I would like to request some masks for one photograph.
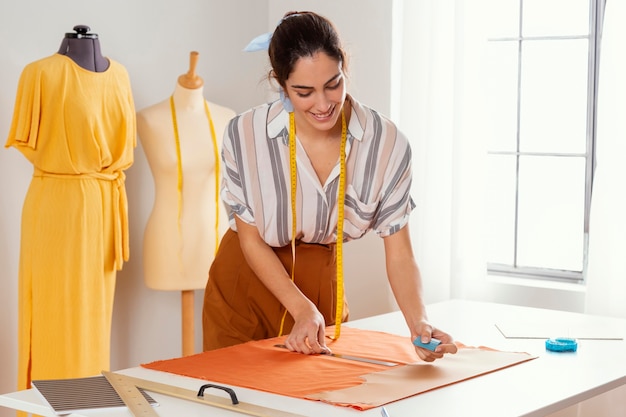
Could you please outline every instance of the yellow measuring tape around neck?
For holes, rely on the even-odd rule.
[[[343,270],[343,235],[346,165],[346,155],[347,127],[344,112],[342,108],[341,120],[342,126],[341,134],[340,157],[340,168],[339,185],[337,201],[338,207],[338,214],[336,248],[336,266],[337,270],[336,275],[337,294],[335,318],[335,331],[333,339],[339,338],[343,315],[344,299]],[[290,177],[291,189],[292,231],[291,247],[292,245],[292,259],[291,280],[294,281],[295,277],[295,245],[297,229],[297,174],[296,151],[296,138],[294,113],[290,111],[289,116]],[[284,323],[287,312],[285,309],[280,325],[279,336],[282,335]]]
[[[220,173],[219,160],[219,150],[214,125],[208,105],[207,101],[203,99],[205,112],[208,120],[212,139],[214,153],[215,167],[215,251],[217,251],[219,240],[219,177]],[[170,106],[171,110],[175,141],[177,161],[177,169],[178,179],[177,183],[178,195],[178,222],[179,232],[181,232],[181,227],[183,200],[183,179],[182,160],[179,134],[174,99],[173,94],[170,98]]]

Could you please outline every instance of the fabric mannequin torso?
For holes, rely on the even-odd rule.
[[[80,25],[73,28],[78,32],[77,34],[67,33],[61,44],[58,53],[69,57],[73,60],[80,66],[88,70],[96,72],[102,72],[107,70],[110,64],[107,58],[102,55],[98,35],[90,32],[88,35],[89,27]]]
[[[144,276],[146,285],[150,288],[161,290],[192,290],[205,288],[209,269],[216,249],[215,220],[218,209],[220,224],[219,237],[227,229],[228,223],[223,205],[215,200],[216,166],[212,136],[204,104],[203,87],[192,89],[182,87],[179,80],[173,94],[175,106],[180,150],[183,182],[182,191],[182,208],[179,214],[178,163],[175,137],[169,98],[137,113],[137,127],[139,136],[154,178],[155,198],[153,209],[144,232]],[[228,122],[236,114],[233,110],[208,102],[215,130],[217,143],[221,144],[222,136]]]

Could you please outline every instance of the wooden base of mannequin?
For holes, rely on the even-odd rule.
[[[182,356],[188,356],[195,353],[194,344],[194,290],[186,290],[181,292],[182,298]]]

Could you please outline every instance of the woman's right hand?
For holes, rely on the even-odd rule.
[[[285,344],[289,350],[305,354],[318,354],[331,353],[330,349],[326,346],[325,337],[325,320],[314,304],[309,301],[302,309],[294,315],[295,323],[290,334],[287,337]]]
[[[239,217],[235,216],[236,223],[242,249],[248,263],[262,282],[268,289],[287,309],[294,319],[295,323],[291,332],[288,336],[285,345],[289,350],[306,354],[316,354],[330,352],[325,343],[325,321],[323,316],[316,307],[298,288],[294,283],[276,255],[269,246],[261,238],[256,227],[243,222]]]

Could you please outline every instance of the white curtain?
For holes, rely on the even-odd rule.
[[[485,258],[483,240],[485,141],[488,125],[483,114],[483,66],[487,61],[484,49],[483,18],[489,14],[484,0],[394,0],[395,53],[392,117],[411,140],[414,157],[414,181],[413,196],[417,204],[411,224],[414,247],[423,275],[427,303],[452,298],[489,300],[492,288],[485,280]],[[600,87],[598,165],[592,208],[587,307],[588,312],[626,316],[626,162],[626,57],[620,44],[626,42],[626,0],[608,0],[602,49],[602,70]],[[626,388],[622,387],[556,413],[552,417],[595,416],[624,416],[623,398]]]
[[[413,197],[417,205],[411,221],[412,240],[424,281],[426,302],[430,303],[451,298],[467,298],[472,296],[471,292],[478,290],[485,277],[485,262],[482,231],[485,139],[482,96],[483,85],[481,66],[485,63],[483,49],[486,40],[481,31],[481,22],[484,11],[480,0],[395,0],[394,5],[394,27],[399,28],[394,34],[395,58],[392,116],[412,141],[414,176]]]
[[[597,167],[593,189],[591,207],[586,309],[587,313],[626,317],[626,122],[626,55],[624,54],[626,41],[626,0],[608,0],[606,4],[603,35],[601,42],[597,124],[598,133],[596,153]]]
[[[426,299],[428,303],[450,298],[488,299],[493,288],[485,281],[485,260],[483,240],[485,141],[487,124],[483,115],[483,66],[487,61],[484,49],[483,18],[489,13],[483,0],[395,0],[395,26],[401,28],[395,34],[394,104],[391,115],[411,140],[414,156],[414,182],[413,195],[418,206],[412,217],[412,239],[424,279]],[[592,208],[587,307],[588,312],[626,316],[626,162],[626,57],[620,44],[626,42],[626,0],[608,0],[601,60],[602,64],[598,126],[600,132],[597,157],[598,165]],[[622,387],[556,413],[553,417],[579,417],[593,415],[624,416],[623,398],[626,388]]]

